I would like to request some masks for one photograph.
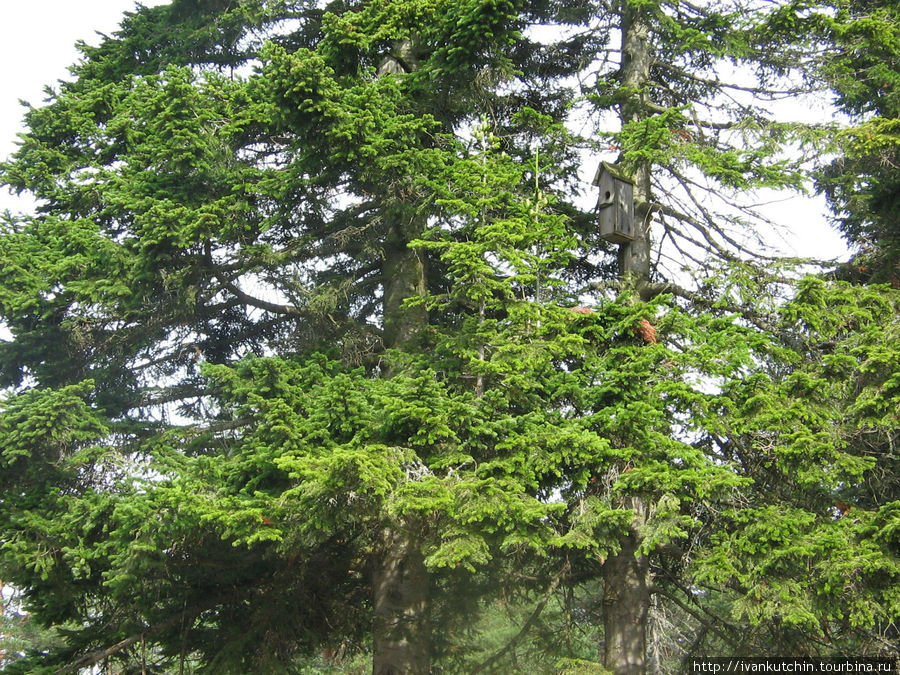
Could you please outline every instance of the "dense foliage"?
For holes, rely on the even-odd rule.
[[[900,99],[900,18],[896,4],[889,2],[847,2],[838,5],[838,12],[821,20],[822,30],[834,45],[821,67],[835,91],[837,106],[854,121],[854,125],[840,135],[840,156],[823,173],[820,183],[834,207],[840,228],[848,240],[858,248],[851,277],[900,287],[900,186],[897,169],[900,158]]]
[[[825,129],[776,120],[768,102],[804,86],[821,40],[849,39],[842,12],[816,14],[787,3],[578,2],[467,0],[333,2],[176,0],[126,16],[120,33],[91,48],[45,107],[30,109],[20,150],[0,168],[3,182],[38,199],[36,214],[5,216],[0,233],[0,313],[13,338],[0,344],[0,516],[0,578],[19,589],[30,619],[57,632],[9,672],[144,669],[155,672],[319,672],[356,667],[369,654],[376,672],[562,672],[676,670],[690,655],[896,654],[900,561],[898,294],[889,287],[790,279],[793,271],[748,255],[769,226],[752,208],[757,188],[803,189],[809,156],[828,137]],[[634,182],[637,239],[617,252],[600,238],[579,172],[587,152],[617,155],[617,172]],[[869,67],[835,60],[829,75],[850,106],[846,69]],[[852,204],[860,223],[886,223],[884,214],[868,201]],[[846,159],[841,180],[864,180]]]

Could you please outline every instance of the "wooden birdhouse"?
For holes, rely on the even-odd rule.
[[[627,243],[635,240],[634,225],[634,185],[632,181],[619,172],[615,166],[603,161],[598,168],[593,184],[599,186],[599,197],[597,205],[600,235],[605,240],[615,243]]]

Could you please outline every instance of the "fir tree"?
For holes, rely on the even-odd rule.
[[[854,120],[854,126],[838,135],[840,157],[824,170],[818,183],[833,205],[839,227],[849,242],[857,248],[857,254],[846,271],[851,279],[900,285],[900,226],[896,217],[900,209],[900,187],[897,180],[898,145],[897,130],[900,113],[900,33],[896,6],[890,3],[864,2],[848,2],[829,7],[818,16],[818,33],[822,37],[828,56],[819,66],[836,95],[835,105]]]
[[[91,49],[46,107],[31,109],[19,152],[1,168],[4,182],[39,199],[37,214],[6,218],[0,238],[0,311],[14,338],[0,345],[3,382],[10,390],[0,414],[2,578],[20,588],[35,619],[59,629],[65,643],[18,666],[75,669],[106,662],[172,671],[284,672],[321,654],[369,644],[375,673],[423,673],[442,663],[473,671],[505,663],[535,627],[561,590],[602,588],[604,663],[617,674],[646,672],[650,606],[665,600],[696,621],[693,649],[772,650],[785,643],[835,648],[897,618],[896,497],[889,481],[868,488],[871,476],[892,470],[896,415],[895,298],[887,289],[854,290],[807,280],[787,305],[780,281],[747,261],[745,194],[757,188],[802,186],[801,158],[788,162],[783,144],[817,140],[821,131],[775,121],[764,109],[795,66],[790,51],[774,57],[766,35],[790,14],[781,7],[643,2],[606,5],[481,0],[332,3],[178,1],[129,15],[119,33]],[[593,216],[577,205],[578,149],[613,143],[618,171],[635,182],[635,239],[617,252],[597,237]],[[459,656],[458,630],[498,578],[505,589],[534,593],[534,608],[506,645],[476,662]],[[577,80],[595,131],[587,141],[569,131]],[[531,23],[551,23],[569,36],[549,43],[528,34]],[[671,277],[683,265],[696,267],[693,289]],[[754,81],[724,81],[725,63]],[[707,254],[732,265],[720,275]],[[584,660],[582,646],[557,652]]]

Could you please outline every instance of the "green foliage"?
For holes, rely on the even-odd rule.
[[[897,285],[900,260],[900,224],[896,218],[900,201],[900,187],[896,175],[897,160],[900,155],[900,136],[897,131],[900,108],[900,35],[897,7],[891,2],[858,2],[848,1],[829,6],[820,31],[827,44],[834,45],[833,56],[821,64],[822,73],[834,91],[838,107],[853,118],[854,126],[840,133],[836,145],[840,156],[823,170],[818,185],[833,205],[840,228],[849,242],[858,248],[858,254],[844,272],[848,279]]]
[[[759,44],[765,28],[793,31],[797,13],[640,1],[611,13],[602,4],[419,1],[350,3],[179,1],[130,14],[119,34],[93,49],[43,108],[30,109],[20,150],[0,168],[3,182],[40,200],[37,214],[5,217],[0,232],[0,313],[13,338],[0,345],[0,380],[9,390],[0,410],[0,578],[18,587],[35,624],[59,629],[47,651],[20,663],[21,668],[88,667],[107,648],[115,668],[267,673],[357,666],[372,637],[372,575],[383,560],[385,532],[404,532],[427,568],[436,620],[435,651],[439,665],[462,672],[483,664],[541,672],[595,672],[599,579],[628,534],[653,564],[659,591],[725,619],[714,632],[698,629],[694,648],[839,649],[860,644],[900,615],[897,587],[900,520],[896,427],[900,391],[896,292],[807,278],[788,293],[751,264],[704,270],[708,282],[695,293],[651,282],[651,271],[618,283],[619,297],[602,293],[611,262],[574,193],[581,140],[567,127],[577,75],[586,83],[585,113],[598,123],[615,111],[622,125],[597,132],[621,150],[620,170],[634,176],[640,207],[659,214],[665,238],[730,259],[742,248],[694,190],[700,173],[717,194],[802,183],[798,162],[785,161],[786,143],[818,143],[820,131],[774,121],[759,107],[723,104],[722,59],[756,70],[755,95],[791,71],[789,60]],[[626,64],[595,59],[621,19],[643,36]],[[859,157],[889,151],[894,128],[879,116],[853,138]],[[575,36],[544,46],[524,30],[535,20],[575,29]],[[628,69],[653,53],[645,74]],[[667,196],[648,192],[654,184],[673,186]]]
[[[0,615],[0,663],[4,673],[26,673],[28,654],[34,656],[61,646],[61,642],[55,631],[45,629],[36,624],[32,616],[13,609],[15,600],[4,597],[2,603],[3,611]]]
[[[746,506],[728,512],[708,551],[697,559],[695,578],[738,593],[730,610],[733,619],[770,627],[769,654],[796,638],[797,633],[808,633],[823,641],[824,653],[837,654],[860,643],[867,629],[890,623],[898,610],[896,589],[900,566],[888,535],[897,484],[884,476],[896,466],[895,443],[898,399],[893,382],[897,367],[893,360],[898,296],[885,287],[857,288],[845,283],[828,284],[814,277],[802,281],[794,298],[781,309],[781,319],[790,330],[796,357],[787,369],[783,361],[762,367],[730,393],[739,426],[727,430],[744,474],[753,479]]]

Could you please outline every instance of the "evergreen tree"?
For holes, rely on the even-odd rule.
[[[28,113],[29,133],[4,174],[6,182],[43,200],[38,214],[5,223],[3,315],[15,338],[2,346],[5,384],[20,388],[5,404],[4,565],[40,621],[68,627],[68,646],[43,660],[76,668],[108,658],[239,671],[274,669],[332,640],[357,640],[373,629],[375,672],[426,672],[430,665],[427,558],[435,568],[484,562],[488,546],[537,547],[548,508],[520,474],[497,482],[474,468],[503,432],[494,428],[507,401],[475,405],[482,388],[454,387],[424,355],[437,348],[436,336],[425,329],[430,285],[442,286],[442,265],[426,271],[424,237],[444,189],[478,192],[494,169],[493,198],[478,208],[521,229],[542,219],[547,203],[515,198],[526,168],[510,153],[486,166],[459,131],[482,114],[478,102],[511,68],[505,51],[520,22],[511,6],[476,3],[333,5],[328,12],[303,4],[178,2],[131,15],[120,34],[92,50],[48,106]],[[542,268],[532,246],[510,234],[496,242],[498,254],[520,266]],[[527,113],[507,124],[549,140],[547,119]],[[517,276],[479,290],[481,301],[523,282]],[[442,222],[473,224],[465,207],[454,203]],[[529,418],[523,411],[521,438],[506,440],[524,452]],[[490,442],[468,438],[479,428]],[[254,34],[270,38],[260,50]]]
[[[829,5],[828,11],[816,16],[818,32],[828,49],[820,68],[836,94],[836,106],[854,121],[855,125],[839,135],[839,158],[825,168],[819,182],[836,213],[839,227],[847,239],[858,251],[847,272],[851,279],[900,285],[900,185],[897,178],[899,152],[897,127],[900,114],[900,19],[896,5],[888,2],[846,2]]]
[[[898,615],[895,494],[866,482],[894,465],[890,450],[874,455],[865,439],[880,433],[893,448],[896,414],[893,297],[886,289],[859,291],[809,282],[783,307],[772,278],[744,261],[749,207],[738,197],[759,187],[801,186],[800,162],[786,159],[784,143],[816,140],[820,131],[780,123],[763,109],[792,65],[792,53],[768,50],[767,32],[786,15],[781,7],[624,1],[619,5],[484,0],[339,3],[177,0],[129,15],[118,34],[91,49],[47,106],[29,111],[21,148],[1,169],[4,182],[39,199],[36,215],[6,218],[0,238],[0,311],[14,338],[0,345],[3,383],[10,390],[0,413],[2,542],[0,577],[20,588],[35,619],[59,628],[65,644],[17,665],[21,671],[112,663],[175,672],[289,672],[323,653],[371,650],[375,673],[428,672],[435,664],[475,671],[507,663],[546,609],[565,590],[602,587],[604,664],[616,673],[645,672],[650,609],[660,595],[698,622],[694,649],[771,650],[793,638],[803,647],[889,622]],[[615,172],[634,181],[636,237],[615,256],[577,200],[578,149],[612,144],[620,155]],[[533,594],[534,608],[505,647],[479,658],[459,656],[465,623],[498,581],[503,590]],[[577,75],[596,134],[585,142],[567,129]],[[697,288],[682,289],[655,250],[696,268]],[[552,23],[564,36],[547,44],[526,31],[531,23]],[[709,252],[733,266],[722,276],[706,262]],[[552,647],[572,659],[591,657],[580,647]],[[753,83],[724,81],[725,63]]]
[[[753,207],[753,193],[764,188],[803,188],[803,149],[814,149],[823,131],[812,126],[782,122],[771,110],[771,102],[801,90],[791,79],[798,63],[790,49],[774,53],[766,35],[780,8],[747,2],[697,4],[623,1],[606,11],[597,4],[587,29],[602,32],[606,46],[583,71],[586,93],[596,123],[599,145],[618,152],[617,168],[634,182],[633,240],[619,245],[620,302],[652,302],[661,293],[671,293],[685,301],[690,322],[705,321],[698,312],[730,306],[727,299],[690,292],[673,283],[680,276],[692,276],[701,287],[710,283],[710,257],[733,264],[746,259],[765,260],[762,238],[770,226]],[[629,427],[620,423],[605,429],[627,458],[603,467],[604,482],[615,486],[607,504],[631,513],[618,538],[613,538],[600,573],[604,583],[604,663],[619,674],[645,672],[650,609],[664,576],[683,565],[695,541],[688,533],[692,522],[702,532],[697,504],[709,501],[713,496],[694,492],[688,485],[717,485],[706,474],[722,467],[715,439],[705,417],[708,403],[694,409],[694,397],[704,398],[698,388],[684,383],[688,390],[674,402],[651,386],[624,388],[623,404],[639,406],[646,411]],[[722,382],[749,365],[743,361],[739,320],[732,324],[723,316],[721,343],[728,370],[718,371],[711,362],[689,360],[684,369],[703,379]],[[701,354],[696,323],[688,335],[670,336],[675,353]],[[664,320],[661,307],[639,309],[646,326]],[[690,420],[687,427],[703,441],[689,443],[681,420]],[[790,141],[798,150],[790,161],[783,149]],[[648,478],[616,480],[626,470]],[[677,362],[684,357],[670,353],[661,363]],[[600,290],[610,285],[602,281],[591,285]]]
[[[741,475],[752,480],[738,504],[723,512],[709,548],[698,555],[695,579],[721,602],[723,593],[734,601],[720,628],[729,633],[733,652],[754,655],[791,653],[817,655],[880,654],[896,658],[897,581],[898,577],[896,463],[897,365],[894,349],[898,295],[885,287],[859,288],[808,277],[799,284],[794,298],[772,315],[779,329],[754,345],[754,364],[722,389],[731,413],[722,417],[717,437],[728,440],[719,446],[724,458],[734,461]]]

